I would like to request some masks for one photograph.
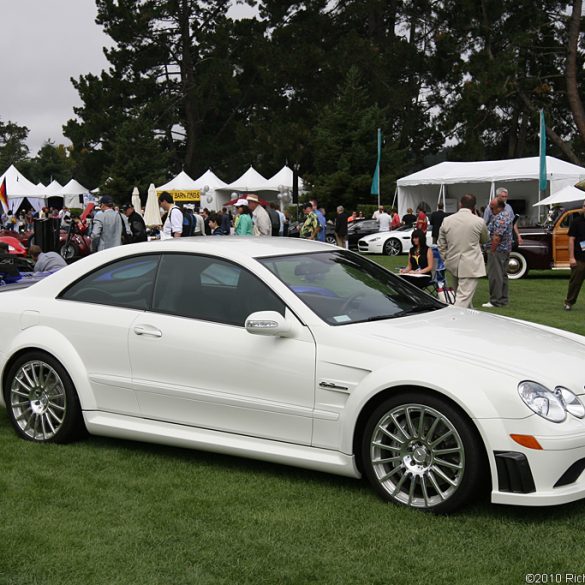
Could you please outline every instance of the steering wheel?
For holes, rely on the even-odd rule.
[[[362,292],[358,292],[349,296],[344,302],[340,308],[339,312],[342,314],[349,312],[350,308],[355,301],[364,297],[366,293]]]

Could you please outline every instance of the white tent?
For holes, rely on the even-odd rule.
[[[451,212],[456,210],[458,201],[463,194],[470,192],[476,196],[478,207],[487,205],[489,201],[495,194],[496,188],[504,186],[509,189],[509,199],[516,212],[530,220],[535,219],[537,212],[531,210],[540,197],[538,188],[539,172],[539,157],[494,161],[464,162],[444,162],[397,180],[397,203],[399,215],[404,214],[409,207],[414,209],[422,202],[427,203],[433,210],[439,199],[445,200],[445,211]],[[547,157],[547,167],[548,193],[553,194],[565,187],[585,178],[585,168],[551,157]]]
[[[53,180],[44,190],[45,196],[46,198],[51,197],[64,197],[64,188],[57,180]]]
[[[551,205],[581,201],[585,200],[585,192],[575,187],[570,185],[538,202],[533,205],[538,206]]]
[[[278,192],[278,187],[269,185],[267,180],[251,166],[244,174],[234,181],[223,188],[223,190],[242,192],[260,192],[264,191],[273,192]]]
[[[164,191],[168,192],[173,196],[175,203],[199,203],[200,201],[201,193],[195,182],[185,171],[182,171],[170,181],[163,185],[156,188],[157,195]]]
[[[201,193],[201,199],[200,204],[202,208],[205,207],[215,211],[220,210],[229,199],[229,192],[220,190],[227,188],[227,184],[216,176],[209,168],[204,174],[194,181],[195,184]]]
[[[267,180],[267,184],[272,188],[276,188],[279,193],[278,198],[281,203],[281,209],[292,201],[293,179],[293,170],[286,165],[284,165],[280,171]],[[304,182],[301,177],[298,177],[298,189],[299,193],[304,193]]]
[[[44,199],[44,189],[35,185],[20,173],[13,164],[0,177],[0,184],[6,180],[6,192],[9,210],[16,212],[25,198],[35,199]],[[7,211],[3,205],[2,206],[3,210]]]
[[[82,196],[90,192],[89,190],[74,179],[71,179],[63,188],[64,206],[69,207],[80,207],[82,200]]]

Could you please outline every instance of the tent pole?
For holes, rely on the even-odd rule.
[[[397,210],[396,204],[397,200],[398,186],[396,186],[394,196],[392,201],[392,205],[391,207]]]

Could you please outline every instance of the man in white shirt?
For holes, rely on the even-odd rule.
[[[249,208],[252,212],[254,227],[254,235],[263,237],[266,236],[271,236],[272,232],[272,223],[268,214],[259,202],[258,195],[250,194],[246,196]]]
[[[378,217],[379,226],[380,232],[386,232],[390,231],[391,218],[389,214],[385,211],[383,207],[382,207]]]
[[[161,234],[161,239],[167,239],[181,237],[183,229],[183,213],[178,207],[174,205],[174,201],[170,193],[163,191],[158,199],[159,204],[166,214],[167,216]]]

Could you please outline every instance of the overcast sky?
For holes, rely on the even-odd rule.
[[[96,11],[95,0],[0,0],[0,118],[4,122],[9,120],[29,128],[28,146],[33,156],[48,138],[56,143],[69,143],[62,135],[62,126],[74,116],[73,107],[81,104],[79,97],[70,80],[83,74],[92,73],[98,74],[109,65],[101,49],[111,41],[95,23]],[[236,8],[234,13],[250,15],[250,9]]]

